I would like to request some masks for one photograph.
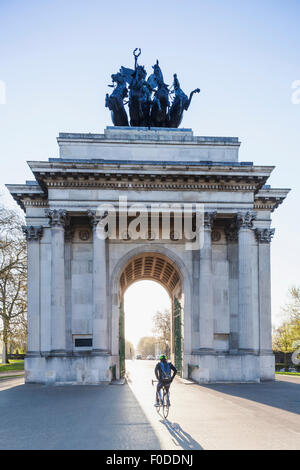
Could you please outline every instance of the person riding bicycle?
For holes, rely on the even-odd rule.
[[[156,407],[160,406],[160,391],[164,385],[169,397],[169,391],[170,385],[174,378],[177,373],[177,369],[175,367],[172,363],[167,361],[167,356],[163,354],[160,357],[160,362],[156,364],[155,371],[155,375],[158,381],[156,392],[156,401],[155,405]],[[174,373],[171,375],[171,371]],[[170,406],[170,403],[167,404]]]

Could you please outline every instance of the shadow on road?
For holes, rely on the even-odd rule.
[[[96,385],[52,386],[37,385],[30,384],[15,386],[11,384],[10,388],[0,391],[0,449],[69,450],[145,450],[160,450],[160,443],[153,428],[128,385]]]
[[[175,444],[182,447],[182,449],[187,450],[203,450],[203,449],[199,443],[191,437],[191,435],[184,431],[179,424],[170,422],[169,420],[165,419],[159,421],[166,427],[166,428],[172,437]]]
[[[296,414],[300,414],[300,382],[286,381],[277,380],[274,382],[265,382],[254,384],[228,384],[206,385],[202,385],[207,389],[240,398],[277,408]]]

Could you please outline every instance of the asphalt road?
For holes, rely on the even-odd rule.
[[[300,449],[300,377],[279,376],[275,383],[249,384],[222,384],[207,386],[202,386],[177,380],[171,386],[171,410],[167,421],[158,415],[154,406],[155,389],[151,384],[155,361],[127,361],[128,385],[80,386],[57,386],[25,385],[22,378],[12,378],[0,381],[0,449],[149,449],[153,450],[166,449]]]

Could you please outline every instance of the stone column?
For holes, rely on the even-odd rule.
[[[227,244],[227,257],[229,269],[229,278],[228,282],[229,292],[230,325],[229,350],[232,353],[237,352],[238,348],[238,243],[238,234],[237,229],[235,221],[225,228],[225,233]]]
[[[239,316],[239,351],[245,353],[251,353],[255,352],[255,327],[253,307],[253,272],[252,268],[253,258],[253,252],[254,234],[252,229],[253,225],[253,221],[256,217],[255,213],[251,211],[237,213],[237,225],[239,229],[238,240],[238,254],[239,284],[238,294]]]
[[[259,287],[259,311],[260,315],[259,319],[260,329],[260,354],[272,354],[271,314],[271,279],[270,256],[270,243],[276,229],[256,228],[255,232],[258,243],[258,265]]]
[[[27,349],[27,356],[40,356],[40,241],[43,231],[43,226],[24,226],[23,228],[27,241],[27,257],[28,261],[27,282],[27,322],[28,326]]]
[[[72,353],[72,291],[72,276],[71,272],[72,250],[72,242],[74,234],[73,228],[68,224],[65,228],[65,291],[65,299],[66,321],[66,351],[68,355]]]
[[[100,354],[108,352],[108,331],[107,308],[107,280],[106,271],[107,267],[106,244],[106,239],[104,231],[104,226],[101,220],[106,216],[98,216],[93,210],[88,212],[93,228],[93,354]]]
[[[213,303],[212,267],[212,259],[211,236],[212,223],[216,216],[216,212],[204,212],[204,224],[203,228],[204,232],[203,237],[203,245],[200,249],[199,276],[199,298],[200,302],[199,335],[199,350],[204,353],[212,353],[214,350],[214,326]]]
[[[51,250],[52,254],[51,265],[51,355],[66,355],[66,321],[65,298],[65,226],[67,222],[67,215],[65,210],[59,209],[55,209],[53,210],[48,210],[47,214],[50,220],[51,232]]]

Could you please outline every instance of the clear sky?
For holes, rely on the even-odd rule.
[[[183,122],[183,127],[192,127],[196,135],[221,136],[237,136],[241,139],[240,159],[263,165],[277,165],[270,182],[275,187],[291,187],[292,191],[285,202],[274,215],[273,221],[276,231],[272,246],[273,319],[277,318],[289,285],[300,284],[299,207],[300,185],[299,180],[300,160],[299,143],[300,105],[292,104],[292,83],[300,78],[299,46],[300,42],[300,0],[247,0],[242,2],[233,0],[141,1],[132,0],[111,2],[91,0],[0,0],[0,103],[6,88],[6,104],[0,104],[0,150],[1,166],[0,183],[21,183],[32,178],[25,160],[42,160],[58,156],[56,137],[59,132],[103,132],[104,127],[111,124],[109,112],[103,105],[111,74],[119,70],[120,65],[133,66],[132,49],[142,47],[140,63],[145,65],[148,73],[158,57],[167,83],[171,83],[173,72],[177,73],[183,89],[188,92],[197,87],[201,88]]]

